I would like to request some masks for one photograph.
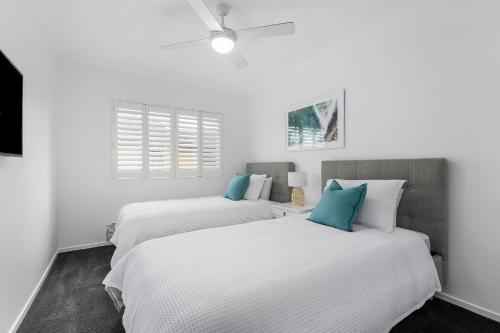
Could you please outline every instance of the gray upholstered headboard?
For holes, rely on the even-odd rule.
[[[397,226],[426,233],[430,238],[433,252],[446,258],[447,236],[447,196],[446,179],[447,171],[445,158],[432,158],[430,159],[369,160],[333,161],[323,161],[321,166],[322,186],[323,189],[328,179],[403,179],[408,181],[398,208]]]
[[[247,172],[257,174],[267,174],[267,177],[272,177],[273,181],[271,193],[270,198],[271,201],[282,202],[286,202],[290,201],[290,198],[292,189],[288,185],[288,172],[291,172],[295,170],[294,163],[290,162],[264,162],[260,163],[247,163]]]

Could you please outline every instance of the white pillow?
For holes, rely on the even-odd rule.
[[[342,188],[349,188],[358,186],[365,183],[367,184],[367,191],[365,200],[355,222],[357,224],[387,232],[392,232],[396,225],[397,209],[403,192],[402,187],[407,180],[347,180],[335,179]],[[329,180],[327,183],[328,186],[332,180]]]
[[[272,177],[268,177],[270,178],[266,178],[259,196],[259,199],[269,200],[271,192],[272,186]]]
[[[261,191],[263,186],[266,179],[266,174],[262,175],[252,174],[250,177],[249,185],[245,193],[244,198],[244,199],[249,200],[257,200]]]

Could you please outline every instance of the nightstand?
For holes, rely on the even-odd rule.
[[[292,205],[289,201],[289,203],[277,203],[273,205],[273,214],[275,218],[286,216],[304,214],[313,211],[314,207],[315,206],[310,204],[306,204],[303,206],[296,206]]]

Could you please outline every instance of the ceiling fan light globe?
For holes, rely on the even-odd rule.
[[[235,43],[232,39],[225,36],[219,36],[217,37],[216,37],[211,40],[211,44],[214,50],[219,53],[224,54],[230,53],[233,49],[235,45]]]

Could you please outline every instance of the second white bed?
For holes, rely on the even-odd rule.
[[[116,248],[111,261],[112,267],[130,250],[135,246],[147,240],[202,229],[218,227],[269,219],[273,218],[272,209],[273,202],[261,199],[255,201],[248,200],[233,201],[220,196],[144,202],[128,204],[123,207],[115,220],[116,230],[111,239]]]
[[[149,241],[134,248],[113,268],[103,282],[118,307],[125,305],[123,323],[127,332],[375,332],[387,332],[395,324],[420,306],[440,288],[439,280],[428,248],[420,235],[410,230],[398,229],[391,233],[358,227],[351,233],[307,221],[304,214],[267,221],[262,221],[221,228],[202,230]]]

